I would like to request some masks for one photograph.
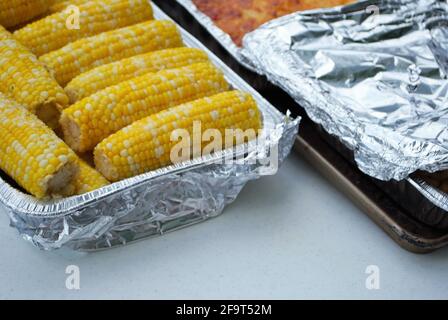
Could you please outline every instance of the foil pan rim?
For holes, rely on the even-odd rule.
[[[410,177],[406,180],[421,193],[427,199],[433,204],[438,207],[445,211],[445,214],[448,214],[448,195],[442,191],[420,178],[414,178]]]
[[[147,173],[119,182],[110,185],[80,196],[48,201],[41,201],[14,188],[0,177],[0,202],[8,211],[27,216],[44,217],[55,217],[69,214],[73,211],[77,211],[92,205],[118,193],[136,188],[152,180],[166,175],[179,173],[195,169],[209,165],[222,160],[231,155],[239,155],[243,152],[255,152],[254,142],[247,145],[240,146],[232,150],[226,150],[217,154],[195,159]],[[178,25],[178,27],[187,46],[199,48],[206,52],[214,65],[224,72],[226,78],[236,89],[248,91],[254,97],[257,102],[263,117],[264,124],[263,129],[265,133],[269,130],[279,130],[278,126],[285,121],[291,121],[293,125],[298,126],[300,118],[293,120],[284,115],[274,107],[246,82],[233,71],[203,44],[184,29]],[[152,4],[155,18],[174,21],[153,3]]]

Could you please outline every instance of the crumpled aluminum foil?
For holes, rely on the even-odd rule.
[[[296,136],[300,119],[293,120],[278,111],[198,41],[180,27],[186,46],[200,48],[207,52],[212,62],[225,73],[227,79],[233,87],[250,93],[256,99],[263,117],[265,140],[261,143],[252,142],[246,145],[155,171],[111,185],[81,196],[47,202],[40,201],[19,191],[0,178],[0,204],[8,213],[11,220],[11,226],[16,228],[24,238],[43,250],[55,250],[63,247],[83,251],[99,250],[127,244],[145,238],[158,235],[181,228],[218,216],[229,203],[233,202],[247,182],[275,172],[275,168],[268,167],[264,162],[277,150],[280,164],[290,152]],[[155,17],[159,19],[170,19],[158,7],[154,6]],[[241,161],[222,164],[222,160],[230,157],[237,157]]]
[[[403,180],[418,169],[433,172],[448,169],[448,84],[446,77],[448,70],[448,32],[446,26],[448,22],[447,4],[443,1],[429,0],[386,0],[382,1],[363,1],[344,7],[292,14],[267,23],[245,37],[243,55],[252,61],[259,72],[267,75],[269,79],[292,95],[300,105],[304,107],[312,120],[322,125],[326,131],[338,137],[354,151],[355,159],[360,169],[369,175],[382,180]]]

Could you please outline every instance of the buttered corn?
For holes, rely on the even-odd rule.
[[[52,3],[53,0],[2,0],[0,3],[0,25],[6,28],[14,27],[15,26],[31,20],[34,18],[39,16],[47,11]]]
[[[10,176],[27,191],[38,198],[43,198],[51,196],[64,196],[71,195],[67,188],[76,176],[78,171],[77,157],[73,151],[49,128],[35,116],[14,101],[0,94],[0,134],[1,138],[0,149],[0,168]]]
[[[223,137],[229,136],[230,142],[223,138],[219,147],[223,150],[256,138],[258,130],[262,128],[262,122],[261,115],[253,98],[248,94],[237,91],[230,91],[182,105],[166,110],[136,122],[104,140],[95,149],[94,154],[96,167],[109,181],[117,181],[189,159],[191,154],[178,156],[175,147],[179,142],[173,136],[177,130],[182,130],[189,134],[188,139],[192,140],[195,123],[199,123],[204,133],[207,129],[216,130]],[[244,132],[251,131],[242,139],[235,135],[228,135],[227,129],[239,130]],[[207,153],[203,146],[211,142],[199,141],[201,154]],[[192,146],[187,144],[186,149],[190,150]]]
[[[52,5],[50,6],[49,11],[50,13],[54,13],[59,12],[64,10],[68,7],[72,5],[75,6],[79,6],[93,0],[54,0]]]
[[[78,161],[79,168],[79,172],[73,182],[74,194],[81,195],[93,191],[108,185],[109,183],[98,171],[91,167],[85,162],[82,160]]]
[[[7,31],[0,27],[0,92],[20,103],[30,111],[38,116],[43,121],[53,128],[57,127],[61,110],[68,106],[69,100],[64,91],[46,69],[31,52],[12,37]]]
[[[107,31],[139,23],[153,18],[152,8],[147,0],[100,0],[96,1],[90,1],[79,6],[79,18],[76,17],[76,13],[68,11],[62,11],[51,15],[28,25],[14,33],[14,37],[32,51],[35,55],[40,56],[52,51],[59,49],[70,43],[80,39]],[[69,20],[72,16],[73,21]]]
[[[159,71],[165,69],[170,69],[207,61],[208,57],[206,53],[199,49],[183,47],[182,48],[168,49],[152,52],[125,59],[98,67],[80,75],[72,80],[66,87],[65,90],[72,104],[79,100],[103,89],[119,83],[151,72]]]
[[[49,53],[40,57],[40,59],[51,71],[58,82],[64,86],[75,77],[96,67],[140,54],[163,49],[179,47],[183,46],[182,40],[179,32],[176,26],[173,22],[160,20],[153,20],[147,22],[107,32],[102,33],[98,35],[76,41],[58,50]]]
[[[193,65],[175,69],[164,70],[157,73],[152,73],[126,81],[114,86],[109,87],[78,102],[65,110],[61,117],[61,124],[64,135],[64,139],[76,152],[83,152],[91,150],[106,137],[135,121],[170,107],[227,90],[229,86],[221,71],[217,70],[211,63],[199,63]]]

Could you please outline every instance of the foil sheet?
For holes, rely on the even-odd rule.
[[[336,136],[354,152],[356,162],[361,170],[371,176],[381,180],[404,180],[417,170],[434,172],[448,168],[448,83],[446,79],[448,64],[447,4],[443,1],[429,0],[386,0],[382,1],[363,1],[343,7],[294,14],[269,22],[245,37],[243,55],[252,61],[259,72],[267,75],[270,80],[284,89],[304,108],[312,120],[321,125],[329,133]]]
[[[199,42],[180,27],[186,46],[201,48],[207,52],[212,62],[224,72],[228,81],[233,87],[250,93],[256,99],[263,117],[265,140],[261,143],[252,142],[246,145],[165,168],[122,181],[81,196],[47,202],[40,201],[15,189],[3,179],[0,179],[0,204],[8,212],[11,222],[11,226],[16,228],[25,240],[44,250],[55,250],[63,247],[81,251],[99,250],[127,244],[142,239],[158,235],[181,228],[218,216],[228,204],[235,200],[241,190],[248,181],[257,179],[264,175],[275,174],[275,169],[262,164],[277,150],[280,164],[291,150],[297,132],[300,119],[293,120],[278,111]],[[159,19],[170,19],[158,7],[154,6],[155,17]],[[223,164],[222,160],[229,157],[237,157],[239,161]]]

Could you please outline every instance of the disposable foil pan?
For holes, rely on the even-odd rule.
[[[12,226],[16,228],[23,237],[41,249],[48,250],[58,249],[64,247],[81,251],[99,250],[127,244],[141,239],[162,234],[200,222],[219,215],[227,205],[233,201],[248,181],[256,179],[262,176],[275,173],[275,169],[265,165],[273,150],[277,151],[280,164],[290,152],[297,132],[300,119],[293,120],[278,111],[199,42],[184,30],[180,28],[186,46],[199,48],[207,52],[212,62],[225,73],[226,78],[233,87],[250,93],[256,100],[262,113],[265,139],[262,144],[253,142],[236,148],[161,169],[119,182],[84,195],[48,202],[39,201],[14,187],[4,175],[0,179],[0,203],[9,214]],[[155,18],[160,19],[170,19],[158,7],[154,6]],[[231,157],[237,157],[239,161],[229,163],[222,160]]]
[[[267,75],[270,81],[284,89],[304,108],[311,119],[340,140],[353,152],[356,163],[363,172],[377,179],[385,181],[408,181],[445,215],[448,208],[448,196],[411,174],[417,171],[437,172],[448,168],[447,112],[448,28],[448,14],[447,5],[444,1],[430,0],[385,0],[381,1],[365,1],[339,8],[294,14],[271,21],[245,37],[243,55],[252,61],[258,72]]]
[[[294,14],[268,23],[244,38],[245,55],[251,58],[258,69],[293,96],[305,109],[312,120],[322,125],[326,131],[337,136],[354,151],[357,164],[362,171],[380,180],[401,180],[418,170],[433,172],[448,169],[447,84],[446,80],[448,35],[448,10],[445,2],[434,0],[385,0],[381,1],[365,1],[337,9],[330,9],[315,13]],[[379,14],[374,16],[366,10],[372,6],[377,8]]]

